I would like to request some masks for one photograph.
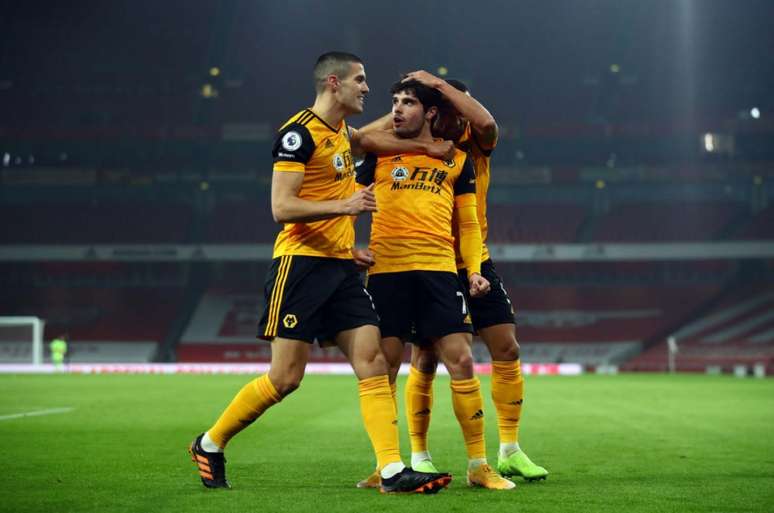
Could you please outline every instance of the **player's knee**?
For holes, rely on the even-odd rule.
[[[414,360],[413,364],[416,369],[423,373],[430,374],[434,373],[436,369],[438,362],[437,356],[433,352],[421,351]]]
[[[301,381],[299,378],[299,380],[285,381],[278,385],[275,385],[275,387],[280,396],[284,397],[290,394],[299,388]]]
[[[498,349],[497,355],[493,355],[493,360],[500,361],[512,361],[518,359],[520,355],[519,346],[517,342],[514,339],[513,342]]]
[[[377,350],[370,354],[365,358],[363,363],[370,373],[374,375],[380,375],[388,373],[388,362],[383,352]]]
[[[451,375],[454,379],[461,378],[472,377],[473,373],[473,366],[474,362],[472,354],[469,352],[462,352],[447,362],[446,364]]]
[[[284,397],[290,394],[299,388],[304,374],[292,373],[275,378],[277,379],[271,378],[272,383],[278,394],[282,397]]]
[[[390,349],[385,351],[382,354],[385,360],[387,367],[391,369],[399,368],[401,364],[402,360],[402,350],[398,351]]]

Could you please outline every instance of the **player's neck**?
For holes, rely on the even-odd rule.
[[[331,127],[337,128],[347,114],[343,106],[330,95],[319,95],[316,98],[311,110]]]
[[[434,139],[430,127],[429,123],[424,123],[424,124],[419,134],[414,139],[424,142],[432,142]]]

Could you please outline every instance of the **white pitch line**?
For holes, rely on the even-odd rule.
[[[65,407],[63,408],[57,408],[27,412],[13,414],[0,416],[0,421],[26,417],[40,416],[56,414],[62,413],[66,413],[75,410],[71,407]]]

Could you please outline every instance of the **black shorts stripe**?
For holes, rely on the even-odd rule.
[[[292,256],[288,255],[281,257],[280,264],[272,291],[271,301],[269,307],[269,318],[264,335],[272,337],[276,336],[280,307],[282,302],[285,285],[291,264]]]

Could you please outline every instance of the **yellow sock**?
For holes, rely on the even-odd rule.
[[[492,361],[492,398],[497,412],[500,443],[518,443],[519,425],[524,394],[524,384],[519,360],[511,361]]]
[[[433,402],[433,385],[434,374],[423,373],[411,366],[406,384],[405,397],[405,406],[412,453],[427,451],[427,436]]]
[[[400,462],[399,439],[397,424],[397,412],[387,375],[382,375],[360,380],[358,385],[360,397],[361,412],[365,426],[373,447],[377,461],[377,468],[382,469],[388,464]]]
[[[462,430],[469,459],[477,459],[486,458],[486,454],[484,434],[484,423],[483,402],[480,390],[480,383],[477,377],[469,379],[451,381],[452,399],[454,411]]]
[[[390,387],[393,404],[394,404],[396,413],[398,408],[397,401],[397,384],[395,383],[390,383]]]
[[[219,447],[224,448],[231,438],[251,424],[267,409],[282,399],[266,374],[245,385],[235,397],[214,425],[208,431],[210,437]]]

